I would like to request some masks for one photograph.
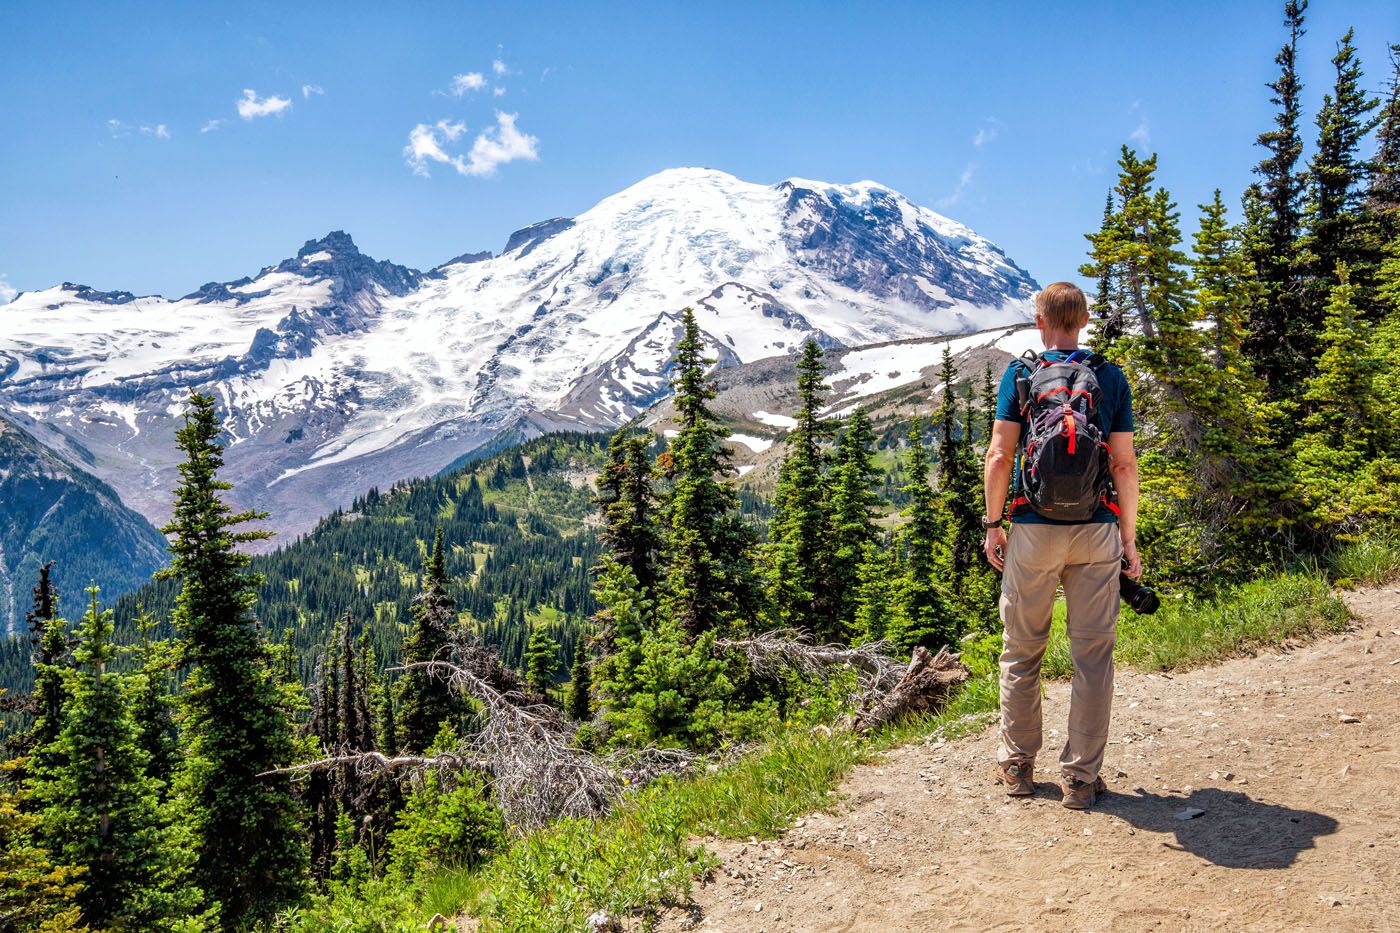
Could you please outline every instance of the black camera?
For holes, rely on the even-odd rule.
[[[1151,588],[1142,584],[1126,575],[1126,573],[1120,572],[1120,598],[1135,612],[1142,615],[1152,615],[1160,608],[1160,599],[1157,593]],[[1125,556],[1122,560],[1122,566],[1126,570],[1128,562]]]

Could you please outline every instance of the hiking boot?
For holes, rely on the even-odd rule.
[[[1007,796],[1029,796],[1034,794],[1033,769],[1033,763],[1021,762],[1003,766],[997,765],[993,770],[997,779],[1004,787]]]
[[[1106,784],[1100,777],[1091,782],[1081,781],[1069,776],[1062,777],[1061,786],[1064,794],[1062,802],[1064,807],[1076,810],[1084,810],[1090,808],[1096,801],[1099,795],[1107,792]]]

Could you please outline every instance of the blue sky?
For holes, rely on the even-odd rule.
[[[499,250],[511,230],[548,217],[574,214],[656,170],[700,164],[768,184],[792,175],[838,182],[875,179],[978,229],[1043,282],[1072,275],[1083,254],[1082,233],[1097,225],[1120,143],[1160,152],[1163,179],[1190,215],[1218,184],[1234,204],[1259,154],[1252,141],[1272,117],[1266,87],[1282,37],[1278,2],[1142,4],[790,3],[79,3],[8,0],[0,9],[0,277],[0,294],[73,280],[101,288],[180,295],[207,281],[237,278],[294,253],[304,240],[344,228],[374,257],[426,268],[466,251]],[[1400,5],[1378,2],[1316,3],[1301,57],[1309,109],[1328,85],[1336,39],[1354,24],[1370,87],[1379,89],[1388,71],[1385,43],[1400,40]]]

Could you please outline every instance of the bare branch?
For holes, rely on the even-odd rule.
[[[904,674],[905,664],[888,654],[892,647],[889,642],[879,641],[852,647],[837,644],[815,645],[807,634],[791,629],[778,629],[747,639],[723,639],[716,642],[718,648],[742,652],[755,672],[765,676],[775,677],[788,670],[804,675],[828,679],[841,669],[849,667],[857,670],[860,698],[865,699],[889,690]]]

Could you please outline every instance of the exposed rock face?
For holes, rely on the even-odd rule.
[[[809,338],[832,349],[1024,322],[1036,283],[992,244],[962,226],[870,181],[845,187],[795,179],[765,187],[705,169],[675,169],[650,177],[575,218],[555,218],[512,233],[500,255],[467,252],[427,273],[366,257],[342,231],[306,243],[295,256],[234,282],[210,283],[176,301],[66,285],[18,296],[0,315],[0,407],[53,449],[87,465],[153,521],[165,519],[175,475],[173,436],[190,389],[213,393],[228,421],[227,464],[238,502],[270,510],[273,528],[296,533],[368,487],[437,471],[504,431],[527,435],[546,428],[600,429],[617,425],[666,395],[682,308],[692,306],[721,367],[793,353]]]

